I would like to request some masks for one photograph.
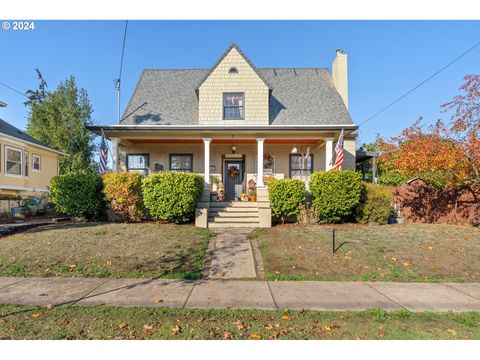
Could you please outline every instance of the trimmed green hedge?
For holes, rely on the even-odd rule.
[[[338,171],[318,172],[312,174],[309,183],[310,190],[315,208],[319,215],[321,221],[327,223],[333,223],[345,220],[352,216],[355,209],[359,202],[361,193],[361,175],[351,170]]]
[[[55,211],[64,214],[86,218],[88,220],[98,219],[101,215],[105,208],[105,203],[103,193],[103,184],[102,179],[98,174],[86,172],[77,172],[56,176],[51,180],[49,194],[52,201],[55,205]]]
[[[280,180],[274,180],[268,184],[268,189],[271,209],[273,215],[280,218],[282,223],[283,223],[286,217],[293,216],[297,217],[300,211],[300,206],[305,202],[305,185],[301,180],[295,179],[284,179]]]
[[[202,194],[204,181],[203,178],[196,174],[181,172],[162,172],[156,174],[150,175],[143,179],[142,184],[142,189],[144,204],[149,214],[153,219],[181,223],[189,222],[194,219],[196,205]]]
[[[392,208],[391,204],[392,200],[392,194],[390,190],[381,185],[366,183],[362,184],[362,190],[361,199],[357,211],[356,217],[358,222],[363,223],[373,223],[386,224],[390,215],[392,212]]]
[[[140,221],[144,213],[144,208],[143,204],[141,187],[142,181],[142,177],[139,173],[133,172],[125,172],[116,172],[108,173],[103,176],[104,190],[105,198],[110,211],[108,215],[113,220]]]

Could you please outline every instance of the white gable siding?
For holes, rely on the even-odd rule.
[[[232,48],[230,52],[223,59],[199,88],[199,125],[269,125],[269,92],[268,88],[263,81],[256,73],[248,63],[236,49]],[[239,92],[244,93],[244,120],[223,120],[223,92]],[[230,74],[229,69],[233,67],[237,68],[238,73]]]

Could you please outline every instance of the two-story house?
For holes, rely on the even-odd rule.
[[[59,174],[59,161],[60,157],[66,154],[51,148],[0,118],[0,196],[6,194],[15,194],[25,196],[38,196],[45,195],[48,191],[48,187],[52,178]],[[10,211],[6,207],[6,203],[0,202],[0,212],[6,212]],[[5,107],[6,103],[0,102],[0,107]]]
[[[330,71],[326,68],[256,68],[234,43],[225,52],[210,69],[147,69],[143,72],[119,124],[95,126],[89,128],[99,134],[103,133],[112,141],[114,170],[138,171],[145,174],[167,170],[192,172],[202,174],[205,180],[205,193],[197,213],[197,225],[206,227],[209,220],[209,187],[212,177],[217,177],[224,184],[226,200],[234,200],[254,182],[257,190],[257,205],[260,219],[252,219],[252,226],[270,226],[268,196],[264,179],[299,177],[308,182],[309,175],[315,171],[329,170],[334,160],[334,144],[344,129],[345,159],[343,169],[355,169],[355,143],[357,126],[352,122],[348,109],[347,55],[338,49]]]

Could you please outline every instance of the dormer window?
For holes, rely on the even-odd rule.
[[[223,93],[223,120],[244,120],[244,93]]]
[[[232,67],[229,69],[229,73],[232,74],[238,74],[238,69],[236,67]]]

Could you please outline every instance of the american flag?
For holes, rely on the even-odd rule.
[[[343,128],[340,135],[335,147],[335,151],[336,155],[335,162],[330,170],[341,170],[343,165],[344,159],[344,141]]]
[[[108,149],[104,134],[103,134],[101,139],[100,148],[99,167],[99,171],[102,173],[106,171],[107,169]]]

